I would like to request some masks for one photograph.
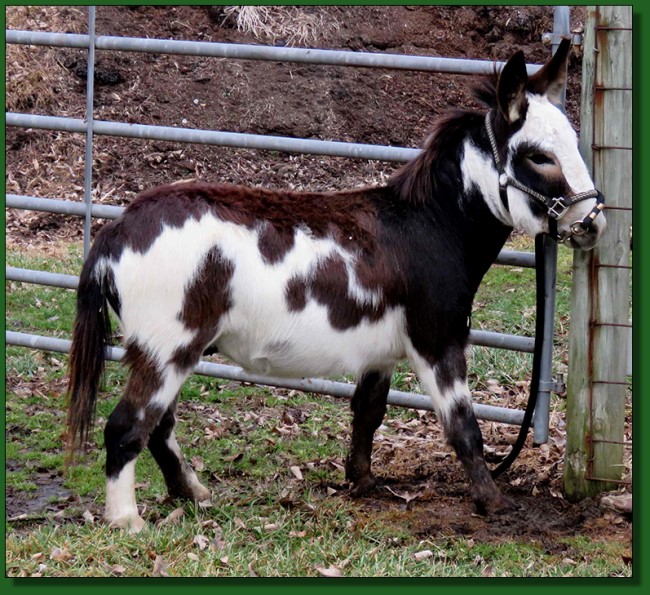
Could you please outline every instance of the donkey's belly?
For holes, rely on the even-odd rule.
[[[247,318],[236,317],[240,324],[232,324],[233,316],[225,325],[216,342],[219,352],[231,359],[248,371],[266,375],[291,377],[326,376],[361,373],[370,370],[383,370],[392,368],[396,361],[404,357],[403,338],[403,313],[401,309],[388,309],[383,317],[374,322],[364,321],[353,327],[341,330],[334,329],[329,323],[326,309],[316,304],[311,304],[302,313],[258,320],[256,326],[240,323]]]

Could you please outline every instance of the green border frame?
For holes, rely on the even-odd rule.
[[[181,584],[197,589],[267,592],[280,590],[287,594],[307,587],[323,592],[334,587],[358,594],[370,590],[382,593],[405,587],[430,589],[451,588],[460,592],[480,589],[486,592],[499,592],[507,588],[521,589],[524,584],[533,591],[542,591],[550,588],[583,592],[589,589],[590,595],[610,594],[612,589],[640,590],[648,581],[648,573],[643,564],[647,561],[648,517],[643,508],[644,497],[648,492],[648,477],[638,472],[632,492],[636,501],[634,520],[633,557],[634,576],[630,579],[585,578],[549,579],[540,578],[478,579],[395,578],[391,579],[344,579],[334,585],[330,581],[304,578],[270,579],[136,579],[67,579],[63,578],[17,579],[0,578],[0,588],[25,593],[42,588],[54,593],[91,588],[98,594],[111,592],[118,581],[121,588],[132,590],[148,587],[160,592],[175,592]],[[646,265],[648,242],[643,233],[643,223],[647,222],[649,209],[645,194],[649,193],[649,172],[647,150],[649,118],[641,107],[650,105],[648,86],[649,70],[642,71],[642,56],[650,56],[650,34],[648,30],[648,8],[644,0],[635,0],[628,2],[607,2],[611,5],[633,6],[633,70],[634,84],[633,117],[634,121],[633,186],[634,202],[633,221],[637,227],[635,269],[633,284],[634,323],[633,340],[633,396],[634,415],[638,428],[648,421],[649,406],[642,398],[646,395],[647,375],[641,363],[650,361],[646,348],[649,318],[641,304],[646,304],[648,296],[648,269]],[[24,4],[70,5],[141,4],[229,4],[225,2],[207,2],[203,0],[170,2],[160,2],[124,0],[120,2],[33,1],[2,2],[3,10],[0,18],[4,29],[6,5]],[[408,2],[374,1],[370,2],[325,0],[301,2],[247,2],[242,4],[413,4],[443,5],[464,4],[456,1],[434,2],[415,0]],[[642,469],[647,440],[639,430],[633,442],[634,466],[637,471]],[[488,2],[474,4],[548,5],[565,4],[557,2]],[[5,64],[2,60],[2,87],[4,92]],[[0,126],[0,135],[5,138],[4,120]],[[4,474],[0,474],[3,494],[5,485]],[[574,6],[591,4],[586,2],[573,2]],[[5,170],[4,151],[0,163]],[[3,208],[2,219],[6,224],[6,214]],[[0,299],[4,310],[4,292]],[[4,373],[1,381],[4,395]],[[4,240],[0,249],[5,253]],[[4,440],[1,449],[4,460]]]

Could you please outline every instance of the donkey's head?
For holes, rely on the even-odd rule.
[[[548,233],[576,248],[592,249],[605,227],[603,196],[596,189],[578,149],[577,136],[560,105],[566,75],[569,40],[564,39],[549,62],[533,76],[528,77],[523,52],[516,52],[503,68],[498,78],[494,106],[486,118],[486,126],[499,176],[500,198],[509,213],[512,226],[531,235]]]

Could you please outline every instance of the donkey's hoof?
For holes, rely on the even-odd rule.
[[[355,498],[361,497],[376,488],[377,484],[376,478],[372,475],[369,474],[360,478],[355,481],[351,490],[350,495]]]
[[[518,504],[511,498],[502,494],[498,494],[491,498],[475,501],[476,506],[479,513],[488,516],[494,516],[514,511],[520,508]]]
[[[196,502],[202,502],[206,501],[211,500],[211,491],[207,488],[200,484],[197,485],[193,486],[193,500]]]
[[[122,517],[108,521],[110,528],[125,530],[129,533],[134,534],[140,533],[147,523],[140,516],[136,515],[137,516],[130,516]]]

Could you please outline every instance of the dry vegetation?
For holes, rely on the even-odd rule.
[[[276,6],[229,6],[222,9],[223,22],[232,22],[240,31],[251,34],[259,41],[272,45],[279,42],[285,45],[308,45],[316,41],[318,37],[332,28],[338,28],[337,20],[332,18],[332,10],[325,11],[318,7]]]

